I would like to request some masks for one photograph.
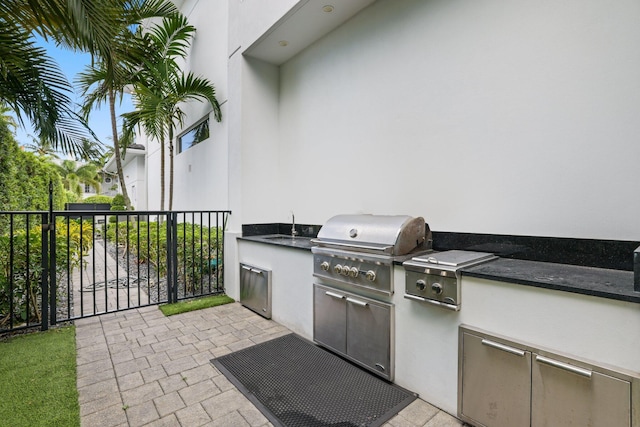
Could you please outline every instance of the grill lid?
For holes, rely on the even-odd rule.
[[[331,218],[324,224],[318,234],[318,238],[312,241],[320,246],[387,254],[395,256],[406,254],[419,247],[431,246],[431,233],[422,217],[412,217],[404,215],[382,215],[358,214],[356,215],[338,215]]]

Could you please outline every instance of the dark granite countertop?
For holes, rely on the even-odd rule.
[[[239,240],[251,241],[269,244],[283,247],[287,247],[306,250],[310,251],[312,246],[311,237],[299,236],[293,237],[289,235],[281,234],[269,234],[267,235],[257,235],[241,237],[238,237]]]
[[[634,292],[633,277],[633,272],[627,271],[542,262],[501,258],[491,262],[477,266],[466,268],[461,270],[463,276],[467,276],[556,290],[614,299],[631,302],[640,303],[640,292]]]
[[[460,237],[451,233],[439,233],[439,247],[434,240],[434,248],[438,251],[454,249],[471,250],[483,250],[502,256],[498,260],[461,270],[464,276],[474,277],[504,282],[632,302],[640,304],[640,292],[634,292],[634,273],[625,269],[612,269],[582,265],[564,264],[560,261],[543,259],[531,260],[512,258],[513,254],[497,251],[494,242],[492,247],[469,246],[476,240],[471,241],[469,236],[477,240],[487,240],[486,236],[465,235],[463,241],[459,243]],[[293,239],[290,234],[291,224],[259,224],[243,226],[243,236],[238,239],[309,251],[313,245],[310,240],[318,234],[319,226],[296,224],[296,231],[300,234]],[[556,251],[545,247],[545,250],[533,251],[529,248],[553,244],[560,245],[559,253],[574,253],[577,249],[595,247],[589,250],[597,254],[613,254],[615,259],[622,258],[636,242],[628,242],[574,241],[569,239],[525,238],[510,236],[511,241],[526,244],[529,251],[545,255]],[[498,241],[496,236],[490,236],[489,242]],[[623,265],[627,267],[628,262],[624,261]],[[606,257],[601,256],[594,258],[601,259]],[[394,262],[396,266],[402,262]]]

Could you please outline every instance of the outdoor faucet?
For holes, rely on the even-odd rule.
[[[294,237],[298,234],[296,230],[295,229],[295,217],[293,211],[291,211],[292,220],[291,235],[293,237]]]

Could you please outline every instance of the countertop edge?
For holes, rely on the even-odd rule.
[[[625,292],[609,292],[578,285],[566,285],[560,284],[521,278],[507,272],[502,273],[494,271],[490,272],[474,271],[474,267],[460,270],[463,276],[471,277],[540,288],[616,300],[635,303],[640,303],[640,292],[636,295]],[[273,240],[268,238],[275,235],[255,235],[253,236],[238,236],[236,240],[240,240],[265,244],[285,248],[289,248],[311,252],[311,247],[314,246],[311,242],[311,237],[299,236],[295,237],[300,244],[292,245],[290,240]],[[565,268],[567,267],[564,265],[534,261],[523,261],[534,266],[543,266],[551,270]],[[568,266],[579,270],[586,272],[594,267]],[[482,265],[488,265],[497,262],[511,260],[508,258],[499,258],[498,260]],[[397,266],[402,266],[402,262],[393,262]],[[611,270],[612,272],[620,273],[623,271]],[[603,271],[607,271],[604,269],[597,269]]]
[[[310,241],[311,237],[298,236],[294,239],[302,243],[299,245],[294,245],[290,244],[290,241],[274,240],[270,240],[268,237],[276,235],[257,235],[255,236],[239,236],[235,239],[240,240],[254,242],[276,246],[306,251],[311,252],[311,247],[313,246]]]

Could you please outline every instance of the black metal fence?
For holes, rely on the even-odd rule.
[[[26,212],[0,212],[0,333],[35,327],[46,329],[55,323],[150,305],[177,301],[194,297],[223,293],[224,228],[230,211],[74,211]]]

